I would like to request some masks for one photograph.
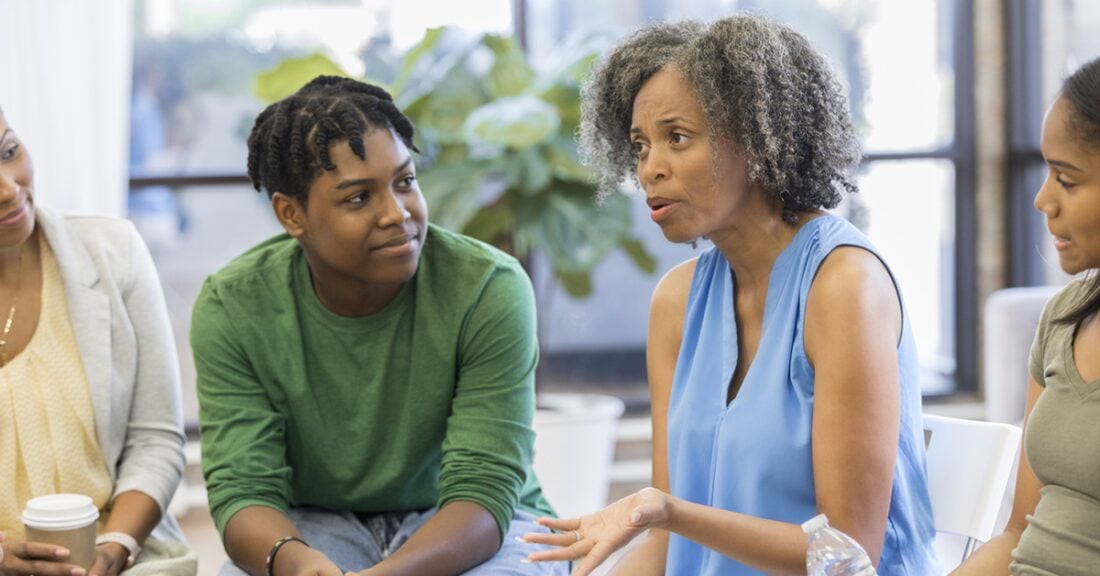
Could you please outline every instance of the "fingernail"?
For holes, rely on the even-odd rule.
[[[63,548],[59,548],[55,550],[55,556],[59,558],[68,556],[71,552],[67,549]]]
[[[80,568],[76,568],[71,571],[71,575],[74,576],[84,576],[85,574],[85,570]]]
[[[523,537],[521,536],[517,536],[513,539],[515,539],[515,541],[522,543],[527,543],[527,540]]]
[[[641,514],[637,512],[632,513],[632,514],[630,519],[632,524],[636,524],[640,522],[641,520]]]
[[[522,563],[527,564],[531,564],[532,562],[533,561],[527,558],[523,558],[519,561]]]

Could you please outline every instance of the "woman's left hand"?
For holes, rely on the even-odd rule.
[[[129,556],[129,551],[121,545],[113,542],[107,542],[96,547],[96,558],[91,568],[88,572],[89,576],[116,576],[122,572],[127,567]]]
[[[600,511],[577,518],[567,519],[540,518],[537,523],[557,531],[553,533],[528,533],[522,538],[525,542],[551,545],[559,548],[531,553],[526,559],[531,562],[576,560],[584,558],[575,568],[572,576],[585,576],[602,563],[613,553],[624,546],[639,534],[650,528],[665,528],[668,522],[671,497],[660,490],[650,487],[623,498]]]

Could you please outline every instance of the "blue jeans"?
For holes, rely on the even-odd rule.
[[[383,513],[368,517],[362,521],[353,513],[319,508],[303,507],[290,510],[289,518],[298,528],[303,538],[312,547],[323,552],[344,571],[360,571],[377,564],[393,553],[422,525],[436,513],[435,508],[422,512],[405,512]],[[528,512],[517,510],[501,548],[492,558],[464,573],[469,576],[567,576],[569,572],[568,562],[524,564],[520,561],[531,552],[548,547],[518,542],[516,538],[530,532],[549,532],[534,522],[536,517]],[[248,576],[229,560],[220,570],[219,576]]]

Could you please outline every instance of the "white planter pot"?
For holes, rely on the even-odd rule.
[[[617,425],[625,407],[621,399],[609,395],[553,393],[540,395],[533,426],[536,433],[533,467],[547,499],[561,518],[574,517],[603,508],[607,503],[611,467],[614,455]]]

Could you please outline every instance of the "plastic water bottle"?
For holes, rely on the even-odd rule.
[[[876,576],[876,572],[870,559],[865,550],[851,537],[828,525],[828,520],[824,514],[820,514],[802,524],[803,531],[807,533],[809,538],[806,562],[808,576]]]

